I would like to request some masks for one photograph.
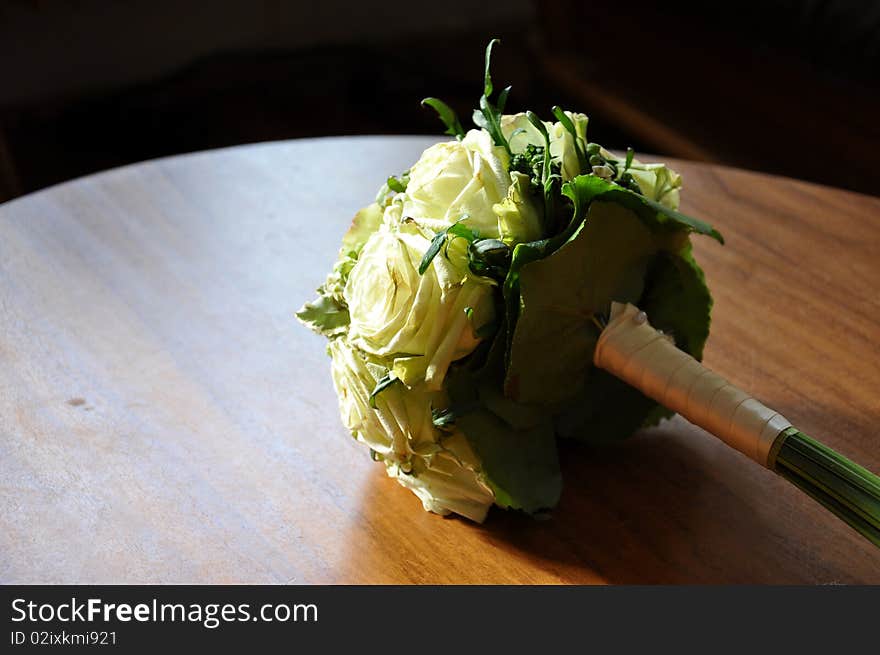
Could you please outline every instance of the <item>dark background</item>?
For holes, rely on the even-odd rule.
[[[466,124],[480,92],[483,49],[490,36],[502,37],[494,68],[496,81],[514,84],[509,110],[533,109],[547,117],[553,103],[591,115],[590,138],[607,145],[782,174],[879,195],[877,163],[880,146],[880,5],[877,0],[774,0],[721,3],[550,1],[511,0],[489,4],[449,0],[439,3],[324,0],[317,2],[220,0],[212,2],[65,0],[0,0],[0,201],[101,169],[171,154],[265,140],[341,134],[440,133],[442,126],[418,101],[428,94],[447,99]]]

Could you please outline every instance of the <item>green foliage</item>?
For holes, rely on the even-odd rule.
[[[408,171],[399,177],[390,176],[386,183],[391,191],[398,193],[405,193],[409,179]]]
[[[383,391],[394,384],[400,382],[400,380],[389,373],[380,378],[377,382],[369,397],[369,406],[376,409],[376,397]]]
[[[605,441],[625,437],[641,426],[667,414],[639,392],[592,365],[592,354],[603,324],[596,318],[607,316],[612,301],[632,302],[647,312],[655,326],[672,335],[680,348],[700,359],[708,333],[712,301],[702,272],[694,261],[687,236],[695,224],[660,211],[631,194],[617,191],[619,187],[594,176],[579,176],[563,188],[575,207],[570,227],[554,239],[516,247],[505,287],[508,323],[514,327],[509,343],[505,393],[516,401],[546,407],[553,417],[559,435],[593,441]]]
[[[436,111],[438,116],[447,128],[444,134],[450,135],[460,139],[464,138],[465,132],[455,112],[444,102],[436,98],[428,97],[421,101],[421,105],[430,107]]]
[[[483,364],[475,366],[473,361],[451,373],[448,385],[451,408],[435,414],[435,425],[439,422],[446,427],[452,424],[465,435],[481,462],[481,471],[485,481],[493,490],[498,506],[534,513],[556,506],[563,487],[551,417],[539,408],[526,406],[506,398],[500,391],[504,370],[503,359],[504,340],[503,329],[498,334]]]
[[[573,185],[574,191],[582,201],[588,203],[597,199],[615,202],[636,212],[643,216],[653,216],[652,220],[659,226],[665,229],[675,230],[683,228],[711,237],[723,245],[724,240],[721,234],[706,222],[686,215],[645,197],[637,192],[600,177],[592,175],[585,175],[577,177],[569,183]]]
[[[636,304],[650,316],[652,325],[675,339],[677,346],[697,359],[701,359],[703,347],[708,337],[712,299],[706,286],[703,274],[692,257],[690,243],[678,252],[659,250],[645,271],[644,288]],[[583,387],[566,403],[556,418],[557,433],[561,436],[597,443],[627,438],[640,427],[653,424],[672,414],[641,393],[605,371],[591,367],[584,377]]]
[[[510,155],[510,146],[501,129],[501,118],[511,87],[506,87],[499,95],[497,104],[493,104],[491,99],[494,89],[490,73],[492,51],[494,46],[500,43],[500,39],[492,39],[487,46],[485,56],[484,83],[484,91],[479,100],[479,108],[473,111],[473,121],[478,128],[485,129],[490,135],[495,145],[504,147]]]
[[[449,236],[464,238],[469,242],[472,242],[478,238],[478,233],[461,223],[468,218],[465,214],[457,222],[435,234],[420,262],[418,272],[421,276],[425,273],[433,260],[447,242]]]
[[[320,295],[313,301],[305,304],[296,314],[297,318],[307,326],[316,332],[328,338],[337,336],[345,332],[350,322],[348,309],[331,296]]]
[[[636,303],[641,296],[647,266],[654,254],[664,245],[634,212],[614,203],[594,202],[585,221],[569,241],[552,254],[523,266],[520,275],[520,313],[512,340],[505,389],[512,398],[531,403],[554,404],[566,399],[582,388],[585,375],[592,367],[592,354],[599,333],[592,321],[593,315],[607,313],[612,300]]]
[[[542,178],[545,158],[545,148],[542,146],[537,146],[533,144],[528,144],[523,151],[512,156],[509,170],[519,172],[529,176],[535,189],[543,192]],[[559,166],[558,162],[553,162],[554,172],[558,174],[559,170]]]
[[[554,106],[551,111],[557,119],[570,134],[573,140],[578,161],[581,172],[585,172],[587,168],[587,164],[586,145],[583,141],[578,133],[574,124],[562,108],[558,106]]]

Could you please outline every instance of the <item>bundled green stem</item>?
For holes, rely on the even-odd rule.
[[[790,428],[779,437],[772,469],[801,489],[877,546],[880,547],[880,478],[831,449],[794,428]]]

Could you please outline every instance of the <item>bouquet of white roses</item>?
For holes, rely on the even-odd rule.
[[[429,147],[408,171],[387,180],[374,202],[356,214],[334,267],[315,300],[297,312],[301,321],[329,339],[332,375],[344,424],[397,481],[417,494],[427,510],[483,521],[492,504],[536,513],[556,505],[562,485],[556,450],[557,437],[597,443],[622,438],[677,411],[752,458],[793,481],[880,545],[880,480],[791,427],[790,422],[698,364],[708,335],[712,302],[702,271],[691,254],[692,232],[724,241],[710,225],[678,212],[681,177],[663,164],[641,164],[630,150],[621,157],[587,140],[587,116],[553,107],[554,121],[543,121],[533,113],[504,114],[510,87],[495,94],[489,67],[494,40],[487,47],[483,95],[473,116],[476,128],[466,132],[450,107],[432,97],[422,102],[436,110],[454,139]]]

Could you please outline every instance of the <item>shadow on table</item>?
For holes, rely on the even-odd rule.
[[[518,512],[493,509],[482,526],[456,516],[444,519],[421,510],[419,501],[382,475],[367,475],[358,503],[361,517],[346,539],[345,575],[373,583],[494,583],[498,582],[600,584],[842,584],[877,582],[870,562],[880,561],[874,547],[790,484],[677,417],[620,443],[595,448],[563,441],[560,446],[564,488],[560,504],[545,521]],[[458,553],[453,569],[441,558]],[[424,537],[438,546],[425,550]]]
[[[620,584],[787,583],[845,582],[848,576],[838,560],[846,557],[841,543],[834,547],[834,535],[822,534],[824,515],[817,526],[815,516],[823,511],[775,475],[715,442],[701,431],[678,418],[621,443],[603,447],[589,447],[568,443],[560,449],[565,487],[560,504],[547,521],[537,521],[517,513],[496,511],[481,528],[486,541],[497,548],[513,549],[561,581],[586,584],[598,581]],[[810,542],[810,531],[821,535]]]

